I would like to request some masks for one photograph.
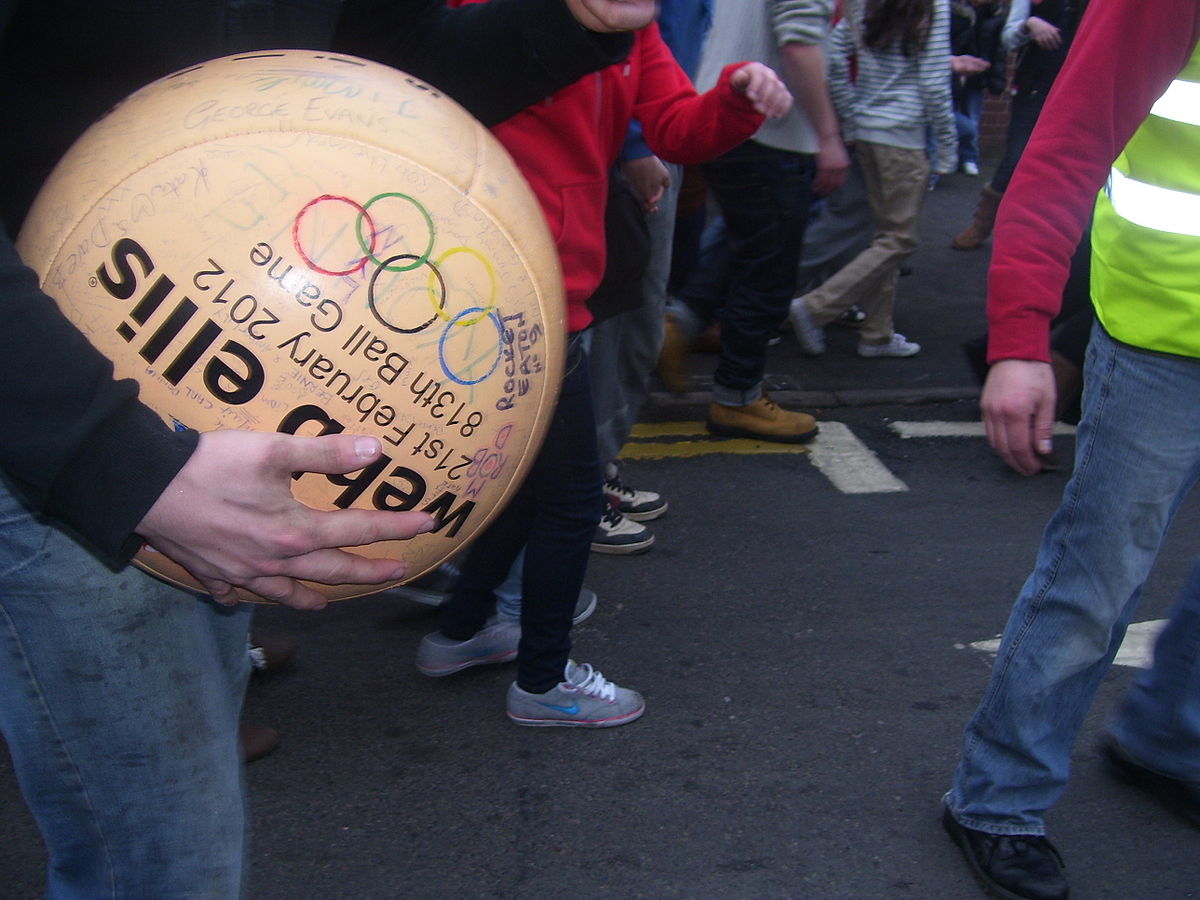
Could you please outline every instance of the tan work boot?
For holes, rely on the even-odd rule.
[[[971,225],[953,239],[951,247],[961,250],[974,250],[980,248],[991,234],[999,205],[1003,195],[988,184],[982,190]]]
[[[668,314],[665,318],[663,344],[660,352],[658,371],[661,381],[668,391],[677,394],[686,392],[691,385],[686,369],[687,357],[691,348],[691,343],[678,324]]]
[[[801,443],[810,441],[819,433],[815,418],[805,413],[783,410],[764,392],[755,402],[745,406],[730,406],[714,402],[710,404],[706,426],[709,431],[717,435],[756,438],[762,440],[789,443]]]

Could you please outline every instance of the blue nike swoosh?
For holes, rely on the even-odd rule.
[[[574,702],[569,706],[558,705],[539,701],[539,705],[562,712],[569,715],[574,715],[579,713],[579,706],[578,702]]]

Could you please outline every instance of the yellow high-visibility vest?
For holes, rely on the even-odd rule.
[[[1097,202],[1092,233],[1091,294],[1099,318],[1107,332],[1119,341],[1146,349],[1200,358],[1200,45],[1183,70],[1156,103],[1115,162],[1108,181]]]

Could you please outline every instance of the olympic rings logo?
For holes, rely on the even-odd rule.
[[[447,378],[463,386],[478,384],[492,375],[501,360],[504,329],[496,310],[498,281],[490,259],[467,246],[451,247],[432,259],[438,233],[432,215],[415,197],[397,192],[385,192],[361,204],[348,197],[325,193],[307,202],[292,221],[292,242],[305,265],[315,272],[336,278],[361,273],[367,276],[367,305],[377,322],[392,333],[418,335],[440,322],[444,323],[437,342],[440,365]],[[477,333],[473,326],[489,321],[492,327]]]

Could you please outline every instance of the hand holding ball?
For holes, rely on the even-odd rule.
[[[18,239],[18,250],[68,317],[113,361],[118,375],[139,381],[142,399],[174,427],[207,430],[234,428],[308,435],[347,433],[375,435],[383,442],[383,458],[350,475],[296,474],[292,488],[297,499],[316,509],[424,510],[434,516],[435,529],[414,539],[355,548],[362,555],[405,559],[414,577],[449,557],[491,520],[520,482],[540,445],[556,398],[564,350],[563,304],[555,248],[533,195],[504,150],[479,123],[435,89],[383,65],[307,51],[274,51],[217,60],[168,76],[134,94],[84,134],[48,179]],[[186,570],[149,547],[137,556],[139,564],[173,583],[198,588]],[[368,593],[378,586],[317,585],[330,600]]]

